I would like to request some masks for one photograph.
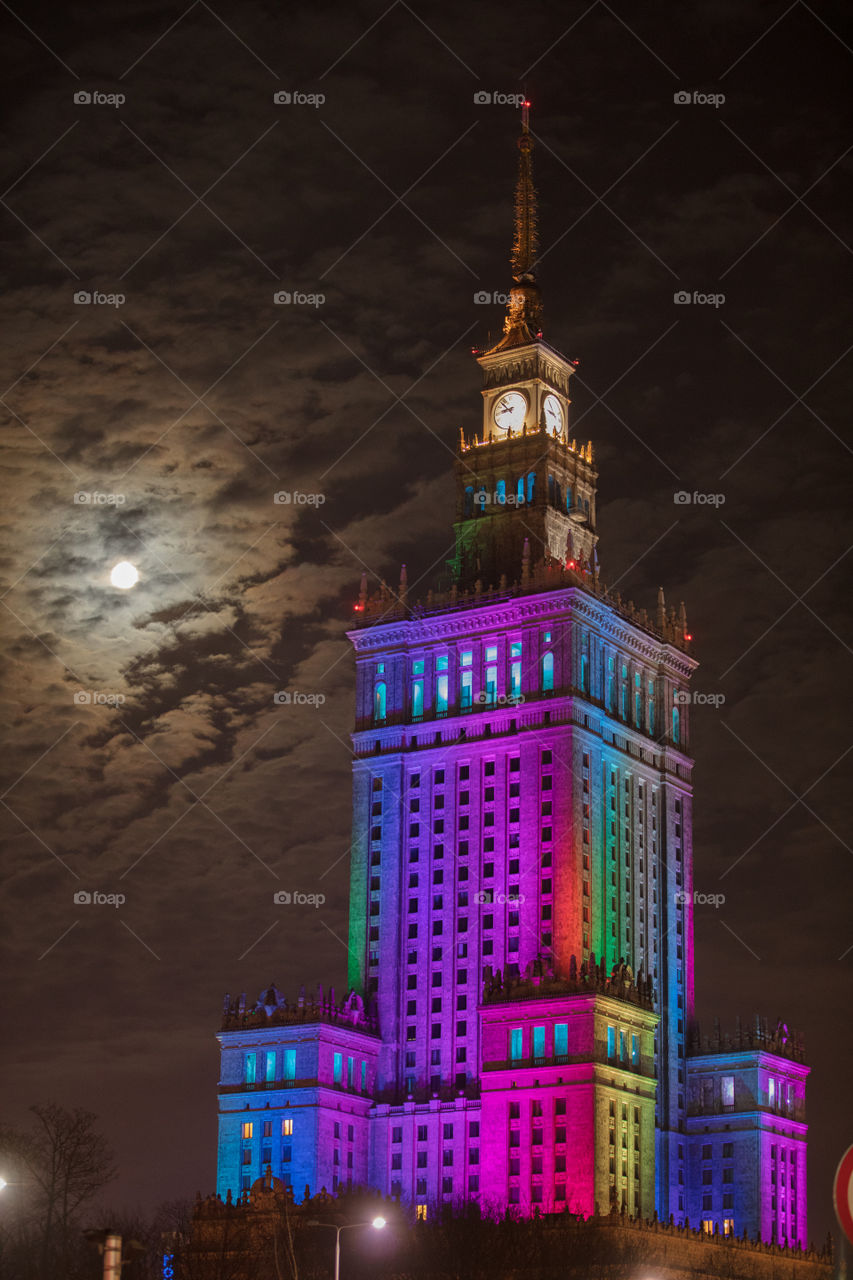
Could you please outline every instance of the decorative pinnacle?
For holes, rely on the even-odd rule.
[[[524,276],[535,277],[536,252],[538,247],[536,193],[533,181],[532,153],[534,145],[529,128],[529,101],[525,100],[522,107],[522,132],[518,140],[519,160],[515,199],[514,236],[513,250],[511,263],[513,279],[520,283]]]

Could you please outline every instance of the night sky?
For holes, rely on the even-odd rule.
[[[476,304],[475,294],[507,291],[518,112],[510,102],[475,102],[475,94],[532,96],[546,340],[579,362],[569,431],[597,449],[601,574],[639,605],[685,602],[700,665],[693,687],[710,699],[693,709],[696,889],[726,902],[695,907],[699,1018],[761,1012],[804,1032],[810,1063],[810,1235],[820,1240],[830,1225],[829,1179],[849,1136],[851,918],[849,633],[851,288],[849,48],[842,5],[723,0],[691,5],[529,4],[163,4],[2,7],[7,70],[1,218],[5,255],[3,584],[4,856],[5,1122],[23,1122],[29,1104],[49,1099],[98,1111],[122,1168],[109,1203],[140,1207],[214,1186],[218,1025],[224,993],[345,982],[353,667],[346,635],[362,569],[395,583],[404,560],[418,596],[451,550],[454,443],[480,426],[480,374],[470,351],[501,332],[502,306]],[[109,569],[123,559],[138,565],[140,584],[126,593],[109,585]],[[322,907],[274,906],[277,889],[326,895]],[[78,891],[125,895],[121,906],[74,903]],[[279,690],[323,696],[324,703],[275,704]],[[324,296],[323,303],[275,304],[276,292]],[[724,497],[718,505],[674,502],[676,491]],[[310,502],[274,503],[275,493],[321,495]],[[74,100],[80,94],[124,95],[124,102]],[[80,304],[79,291],[114,299]]]

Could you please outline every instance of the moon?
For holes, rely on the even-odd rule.
[[[110,581],[113,586],[123,590],[131,589],[138,582],[139,576],[138,571],[134,565],[126,561],[122,561],[114,566],[110,574]]]

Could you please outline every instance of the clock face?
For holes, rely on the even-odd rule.
[[[543,406],[545,422],[547,433],[556,437],[561,435],[563,431],[564,419],[562,407],[556,396],[549,394],[544,399]]]
[[[510,391],[501,396],[497,401],[493,410],[493,416],[495,424],[500,434],[509,435],[521,432],[526,417],[527,403],[525,397],[518,391]]]

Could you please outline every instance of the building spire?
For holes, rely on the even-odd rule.
[[[507,338],[515,344],[531,342],[538,336],[542,306],[536,279],[536,264],[538,244],[536,192],[533,181],[533,152],[534,144],[529,125],[530,101],[525,98],[522,107],[522,131],[518,139],[519,156],[514,211],[514,231],[511,264],[513,283],[504,324],[505,340],[501,345],[507,345]]]

